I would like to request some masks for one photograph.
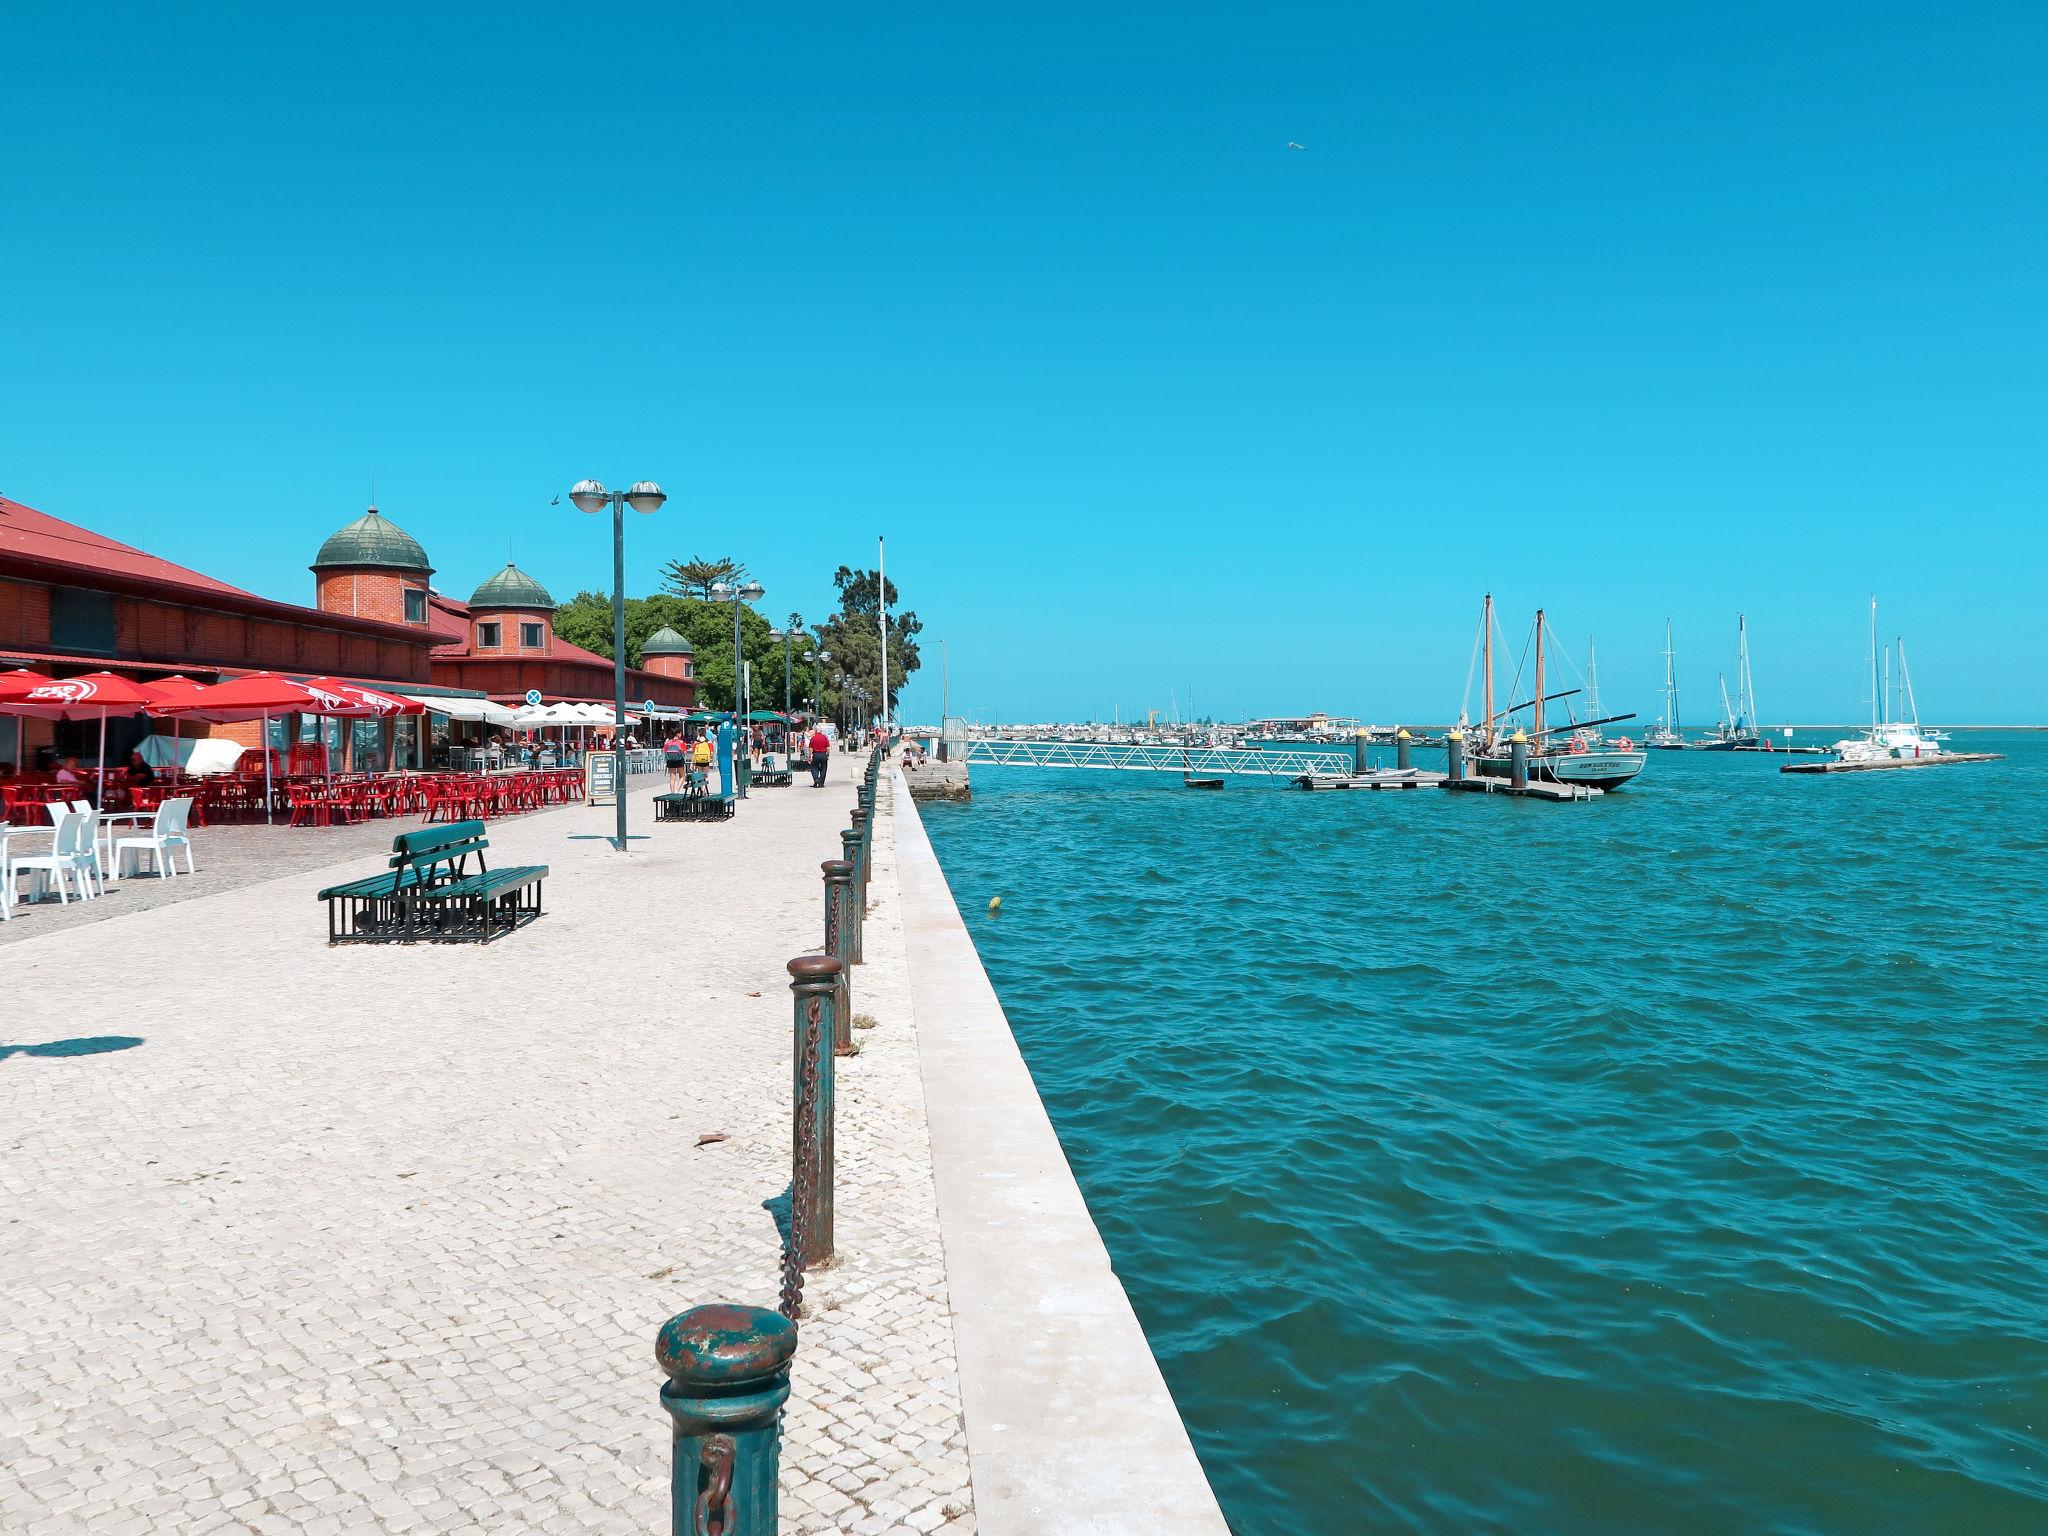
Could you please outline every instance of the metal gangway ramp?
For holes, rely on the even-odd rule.
[[[1171,773],[1201,776],[1227,775],[1293,778],[1310,773],[1328,773],[1348,768],[1353,750],[1347,745],[1274,749],[1181,748],[1177,746],[1078,741],[971,738],[965,742],[965,761],[970,765]],[[949,742],[949,751],[958,752],[961,743]]]

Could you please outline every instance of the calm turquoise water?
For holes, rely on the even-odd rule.
[[[1558,806],[1434,793],[1304,795],[1243,781],[1210,795],[1137,776],[976,768],[972,805],[924,808],[931,835],[1089,1201],[1232,1523],[1240,1533],[2043,1533],[2048,1520],[2048,735],[1959,737],[2010,762],[1923,772],[1794,779],[1758,757],[1657,753],[1636,786],[1592,805]]]

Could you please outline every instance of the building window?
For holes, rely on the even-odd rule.
[[[114,600],[110,593],[63,587],[52,588],[50,602],[50,626],[51,642],[53,650],[111,655],[116,647]]]
[[[422,589],[406,589],[404,593],[404,620],[409,623],[419,624],[427,622],[427,592]]]
[[[502,646],[502,625],[498,622],[481,622],[476,626],[477,646],[481,649],[496,649]]]
[[[544,645],[544,625],[536,622],[522,622],[519,627],[520,633],[520,647],[527,649],[541,649]]]

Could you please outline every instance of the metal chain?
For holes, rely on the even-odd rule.
[[[808,1000],[803,1043],[799,1059],[799,1090],[796,1103],[796,1163],[792,1185],[791,1219],[782,1262],[781,1313],[793,1323],[798,1323],[804,1284],[804,1254],[814,1221],[819,1150],[816,1144],[815,1117],[806,1110],[815,1103],[819,1088],[819,1062],[822,1027],[821,997],[814,995]]]
[[[716,1433],[705,1440],[700,1453],[700,1465],[708,1480],[696,1503],[694,1536],[727,1536],[736,1524],[736,1508],[730,1493],[737,1447],[731,1437]]]

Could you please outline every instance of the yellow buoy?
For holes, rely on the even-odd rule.
[[[1002,898],[999,896],[991,898],[987,910],[993,915],[1000,911],[1002,904]]]

